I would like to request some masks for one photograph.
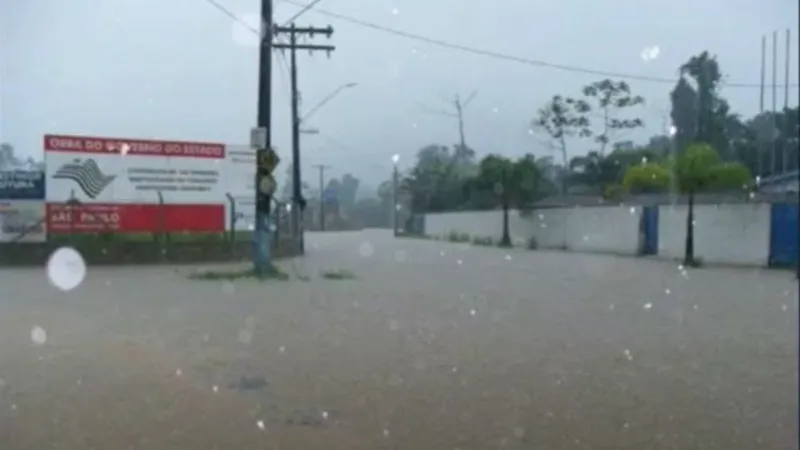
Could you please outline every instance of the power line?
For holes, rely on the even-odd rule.
[[[678,78],[667,78],[606,71],[525,58],[507,54],[492,50],[477,48],[425,36],[418,34],[395,29],[323,9],[317,8],[314,11],[320,14],[346,22],[394,35],[446,48],[507,61],[515,62],[538,67],[542,67],[576,73],[580,73],[605,77],[674,84]],[[724,84],[725,87],[746,88],[760,88],[760,84],[748,83],[729,82]],[[308,5],[292,0],[284,0],[285,3],[304,8]],[[789,87],[796,88],[799,84],[793,84]]]

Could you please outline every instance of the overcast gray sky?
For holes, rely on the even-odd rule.
[[[204,0],[0,0],[0,141],[12,143],[20,154],[41,157],[41,135],[50,133],[247,143],[256,116],[257,50],[253,35]],[[419,148],[429,143],[454,144],[458,135],[454,120],[421,112],[417,101],[435,108],[448,108],[445,98],[480,90],[465,114],[468,143],[480,153],[497,152],[513,155],[529,152],[546,153],[526,131],[538,108],[554,93],[575,94],[582,85],[603,78],[458,52],[338,20],[313,11],[304,15],[298,23],[335,27],[332,43],[339,47],[329,60],[324,54],[298,56],[300,89],[307,109],[344,83],[358,82],[317,112],[308,125],[320,128],[320,136],[303,136],[304,178],[314,180],[308,165],[319,163],[333,164],[333,176],[348,170],[372,186],[389,176],[391,154],[398,153],[408,165]],[[779,29],[779,81],[783,83],[783,29],[792,27],[792,82],[798,80],[796,55],[798,4],[796,0],[578,0],[566,1],[544,0],[323,0],[317,7],[372,23],[463,45],[554,63],[657,77],[675,77],[677,67],[690,56],[706,49],[717,55],[731,82],[758,83],[761,35]],[[274,142],[286,162],[290,156],[289,81],[285,64],[277,63],[274,80]],[[632,137],[642,140],[662,129],[671,84],[631,80],[632,89],[649,100],[642,114],[648,128]],[[727,88],[724,92],[735,110],[748,115],[757,111],[758,88]],[[245,21],[256,25],[258,0],[217,0]],[[276,0],[276,21],[281,23],[300,9],[284,1]],[[656,60],[643,61],[641,52],[652,45],[660,48]],[[573,146],[574,154],[586,150],[589,143]],[[790,94],[792,105],[797,103],[797,89]],[[783,92],[778,92],[779,106],[783,104]]]

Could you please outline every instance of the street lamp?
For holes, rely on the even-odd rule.
[[[315,113],[321,108],[335,97],[344,90],[355,87],[359,84],[353,82],[343,84],[334,90],[324,98],[316,105],[309,110],[299,119],[301,124],[306,121]],[[320,130],[313,128],[308,129],[301,129],[301,133],[306,134],[318,134]]]
[[[392,211],[393,229],[393,233],[396,238],[398,235],[398,206],[399,208],[398,199],[398,181],[399,177],[398,170],[398,163],[400,158],[399,154],[395,154],[392,156],[393,170],[393,206]]]

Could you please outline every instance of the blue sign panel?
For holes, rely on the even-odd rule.
[[[338,199],[337,198],[337,194],[336,190],[329,187],[330,188],[326,188],[323,192],[323,202],[326,203],[336,203]]]
[[[0,200],[45,200],[45,175],[43,171],[8,170],[6,171],[0,171]]]

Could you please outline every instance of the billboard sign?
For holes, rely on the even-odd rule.
[[[255,188],[256,166],[256,150],[245,146],[229,146],[226,156],[224,184],[226,190],[234,200],[236,217],[235,230],[253,230],[255,225]],[[232,212],[229,201],[226,205],[228,218]],[[226,222],[226,229],[230,229],[230,218]]]
[[[44,216],[45,218],[45,203],[41,200],[0,200],[0,242],[45,242],[47,237]]]
[[[48,202],[65,202],[74,198],[84,203],[159,203],[159,192],[165,203],[195,204],[224,203],[225,191],[220,179],[225,159],[225,144],[72,136],[45,135],[44,146],[48,188],[46,197]]]
[[[44,200],[45,196],[45,174],[43,171],[31,170],[4,170],[0,172],[0,200]]]
[[[50,233],[79,232],[220,232],[225,230],[226,190],[225,186],[226,148],[224,144],[60,135],[45,135],[44,140],[47,192],[47,226]]]
[[[61,203],[47,203],[47,228],[50,233],[85,233],[108,232],[136,233],[177,232],[219,232],[225,229],[225,207],[222,203],[217,205],[189,204],[176,205],[140,204],[103,204],[95,203],[76,205],[69,205]]]

